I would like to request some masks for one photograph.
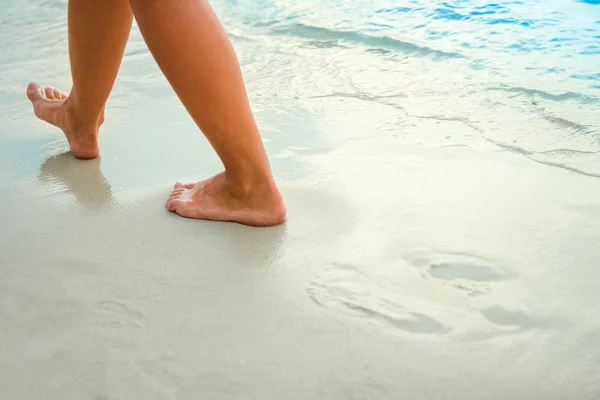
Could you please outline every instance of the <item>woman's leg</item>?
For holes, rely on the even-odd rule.
[[[68,15],[69,50],[73,87],[69,95],[51,87],[41,88],[36,82],[28,85],[27,94],[33,104],[35,113],[39,118],[62,129],[69,143],[72,153],[79,158],[95,158],[99,152],[97,139],[99,126],[103,121],[104,107],[115,81],[131,28],[133,15],[128,0],[69,0]]]
[[[250,225],[275,225],[283,222],[285,217],[285,207],[272,175],[267,156],[249,104],[240,68],[233,48],[225,32],[207,0],[131,0],[132,9],[143,36],[158,64],[193,119],[206,136],[223,163],[225,171],[207,180],[187,185],[177,184],[167,203],[168,209],[185,217],[238,222]]]

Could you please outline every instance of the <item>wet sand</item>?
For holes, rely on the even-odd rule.
[[[146,135],[143,151],[127,152],[153,128],[144,112],[137,113],[126,123],[115,123],[102,137],[103,159],[83,162],[52,150],[30,181],[14,181],[6,171],[2,176],[0,318],[0,397],[4,399],[30,398],[95,399],[131,398],[290,399],[501,398],[592,399],[598,392],[598,322],[592,308],[597,299],[599,188],[594,179],[536,163],[496,149],[404,145],[393,137],[350,139],[326,156],[317,155],[287,171],[303,171],[300,177],[282,174],[286,166],[276,167],[291,214],[284,226],[264,229],[181,219],[163,209],[171,178],[214,171],[186,153],[186,141],[195,141],[193,128],[177,134],[183,139],[166,146],[160,136]],[[414,128],[426,133],[452,124],[419,121]],[[210,149],[201,143],[195,151],[211,160]],[[156,162],[144,162],[153,152]]]
[[[432,94],[423,104],[415,93],[382,99],[362,96],[313,96],[316,89],[299,81],[277,92],[270,76],[249,61],[263,54],[246,41],[236,40],[258,121],[289,210],[288,222],[281,227],[258,229],[236,225],[181,219],[163,207],[174,180],[198,180],[220,171],[219,162],[155,67],[135,31],[101,133],[102,158],[90,161],[74,160],[58,132],[34,119],[23,93],[28,79],[44,74],[59,89],[70,86],[66,56],[50,47],[37,57],[46,63],[43,69],[23,57],[4,61],[6,73],[0,77],[3,102],[0,113],[0,399],[465,399],[594,399],[600,397],[600,320],[595,309],[600,299],[600,188],[591,135],[578,137],[529,123],[509,108],[514,94],[479,112],[462,118],[468,99],[444,103],[442,94]],[[51,32],[38,40],[65,34],[61,18],[47,24]],[[318,80],[330,92],[339,91],[334,82]],[[298,75],[309,64],[297,63]],[[520,141],[502,140],[514,134]]]

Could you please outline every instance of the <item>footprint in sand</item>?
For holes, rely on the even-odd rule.
[[[465,302],[465,306],[475,311],[474,316],[487,322],[487,328],[479,328],[488,332],[502,333],[517,332],[540,327],[548,323],[539,318],[534,317],[523,311],[522,307],[513,305],[499,304],[498,296],[494,296],[494,291],[499,285],[516,279],[517,275],[507,268],[500,266],[498,262],[487,258],[471,254],[456,252],[413,252],[404,258],[415,268],[420,269],[423,277],[453,287],[459,291],[465,292],[470,300]],[[512,299],[505,299],[506,302],[512,302]]]
[[[490,322],[498,326],[509,328],[525,329],[534,325],[533,319],[521,310],[509,310],[499,306],[493,306],[481,310],[481,314]]]
[[[419,269],[419,273],[411,278],[407,275],[401,276],[401,269],[384,271],[384,275],[379,275],[371,269],[357,265],[333,263],[322,269],[309,284],[306,291],[311,300],[322,307],[339,311],[346,315],[407,333],[423,335],[450,334],[462,337],[485,339],[501,335],[517,333],[547,325],[542,319],[530,316],[520,304],[516,304],[512,298],[503,298],[497,285],[508,284],[517,276],[512,271],[487,258],[463,253],[415,252],[406,256],[402,266]]]
[[[408,333],[425,334],[445,333],[449,330],[444,324],[432,317],[417,311],[408,305],[416,301],[404,298],[401,291],[387,283],[379,282],[376,278],[365,275],[356,266],[343,264],[333,264],[323,270],[307,287],[307,294],[315,303],[323,307],[339,309],[348,313],[353,316],[366,318],[370,321],[400,330]]]
[[[509,280],[514,278],[515,274],[509,270],[500,266],[496,263],[484,257],[465,253],[455,252],[426,252],[414,252],[404,256],[410,265],[421,270],[424,277],[428,279],[434,279],[447,284],[451,285],[460,290],[465,291],[472,296],[484,295],[492,290],[494,285],[500,282]]]

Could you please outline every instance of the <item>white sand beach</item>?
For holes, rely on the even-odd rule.
[[[453,96],[453,59],[436,75],[434,60],[407,61],[396,70],[384,68],[391,60],[362,48],[338,49],[331,61],[322,57],[325,49],[294,44],[291,39],[269,42],[227,24],[240,58],[252,102],[289,214],[285,225],[272,228],[250,228],[235,224],[182,219],[163,208],[174,181],[198,180],[220,171],[220,163],[152,61],[137,31],[133,33],[100,136],[101,158],[89,161],[74,160],[59,131],[35,119],[23,91],[31,78],[68,90],[69,80],[64,3],[31,2],[0,6],[5,11],[14,7],[2,39],[0,126],[0,399],[290,399],[594,399],[600,395],[600,318],[598,314],[600,266],[600,171],[597,105],[528,92],[492,90],[469,94],[468,88]],[[544,107],[548,119],[527,108],[532,97]],[[574,133],[566,122],[566,114],[590,133]],[[416,72],[418,63],[430,78],[400,79]],[[366,89],[372,83],[371,93],[350,90],[353,85]],[[24,36],[15,36],[18,26],[27,26]]]

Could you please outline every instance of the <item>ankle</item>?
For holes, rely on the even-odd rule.
[[[101,108],[97,107],[90,107],[89,105],[85,104],[78,99],[74,89],[64,104],[66,117],[71,128],[78,132],[97,132],[104,119],[104,107]]]
[[[248,174],[240,176],[229,174],[226,170],[225,174],[228,190],[232,196],[242,199],[246,199],[254,197],[258,197],[262,198],[269,197],[280,197],[280,195],[270,171],[267,173],[258,174],[254,176]]]

